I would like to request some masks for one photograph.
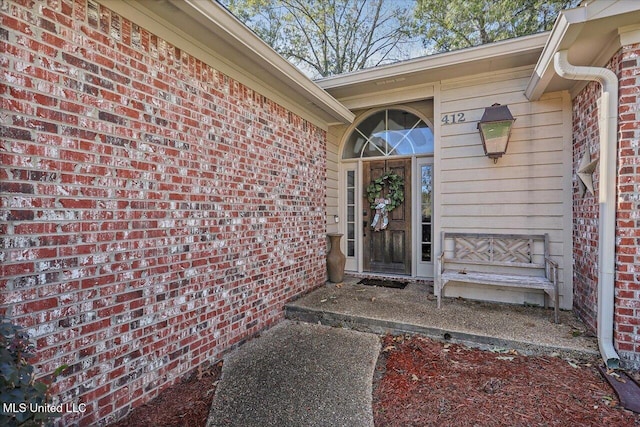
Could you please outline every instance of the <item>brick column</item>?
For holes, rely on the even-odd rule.
[[[616,269],[615,338],[616,346],[626,365],[640,367],[640,44],[623,46],[620,63],[620,90],[618,164],[616,242]]]

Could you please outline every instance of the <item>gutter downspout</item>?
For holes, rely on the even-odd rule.
[[[554,67],[559,76],[571,80],[579,80],[598,81],[602,87],[599,122],[600,138],[600,154],[599,171],[600,175],[599,192],[599,233],[598,268],[597,334],[600,353],[608,368],[618,368],[620,359],[613,345],[615,272],[615,215],[616,173],[618,113],[618,79],[615,73],[606,68],[579,66],[571,65],[567,59],[567,50],[562,50],[554,54]]]

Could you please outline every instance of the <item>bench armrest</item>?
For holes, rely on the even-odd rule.
[[[557,276],[559,265],[558,267],[558,263],[547,256],[545,256],[545,274],[548,279],[555,284],[556,284],[557,280]]]
[[[558,267],[559,269],[558,263],[550,258],[549,256],[545,256],[545,275],[549,281],[551,281],[557,288]]]

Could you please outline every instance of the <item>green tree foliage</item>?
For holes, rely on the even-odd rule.
[[[50,397],[47,393],[49,385],[44,382],[34,380],[34,368],[28,361],[35,357],[35,347],[25,332],[19,327],[0,317],[0,401],[2,405],[0,409],[0,426],[41,426],[46,421],[60,414],[40,411],[37,409],[50,402]],[[67,367],[65,365],[56,370],[51,379],[55,379]]]
[[[581,0],[218,0],[277,52],[314,78],[344,73],[431,53],[449,51],[545,31],[551,28],[560,10],[578,5]]]
[[[576,6],[581,0],[416,0],[415,21],[416,32],[423,37],[424,44],[435,52],[449,51],[493,42],[540,32],[551,29],[560,10]]]
[[[396,0],[220,0],[224,5],[268,44],[288,60],[313,77],[324,77],[388,63],[407,58],[408,52],[402,47],[409,42],[412,17],[412,2]]]

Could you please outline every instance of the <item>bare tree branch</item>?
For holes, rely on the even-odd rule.
[[[303,69],[311,69],[313,77],[324,76],[352,71],[386,62],[390,56],[402,56],[395,48],[402,43],[408,44],[411,36],[408,31],[402,31],[402,27],[407,25],[406,18],[411,16],[411,10],[406,7],[398,7],[397,0],[226,0],[228,7],[256,31],[258,35],[264,38],[282,55]],[[272,32],[275,28],[280,32],[276,37]]]

